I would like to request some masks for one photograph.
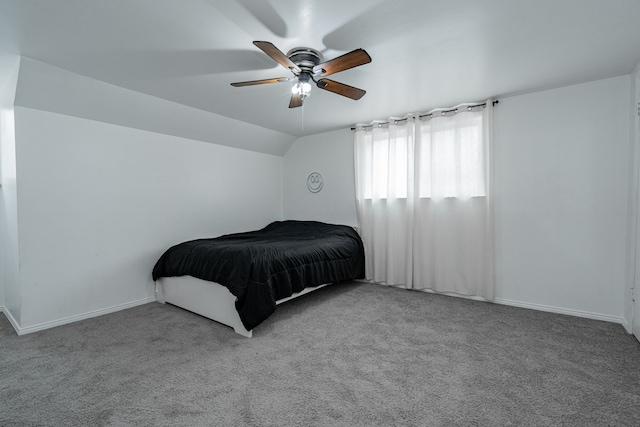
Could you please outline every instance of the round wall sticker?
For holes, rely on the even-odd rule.
[[[309,191],[313,193],[318,193],[323,187],[323,179],[320,173],[314,172],[308,176],[307,181],[307,186]]]

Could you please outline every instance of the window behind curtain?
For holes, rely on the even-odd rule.
[[[369,147],[363,151],[365,168],[362,172],[368,177],[364,181],[363,195],[365,199],[403,198],[407,198],[409,189],[414,187],[418,198],[465,198],[486,196],[483,137],[482,126],[483,122],[481,113],[472,113],[457,114],[456,117],[438,118],[413,123],[412,119],[399,125],[372,129],[365,143]],[[408,185],[414,179],[415,186]]]

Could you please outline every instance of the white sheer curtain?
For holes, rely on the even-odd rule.
[[[365,245],[367,279],[385,284],[484,297],[494,299],[493,243],[490,177],[490,160],[492,113],[492,101],[488,100],[485,107],[459,108],[460,112],[434,113],[423,119],[390,120],[389,124],[357,127],[355,133],[355,162],[357,203],[359,230]]]

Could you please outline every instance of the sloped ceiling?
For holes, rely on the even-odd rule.
[[[34,70],[56,74],[59,69],[167,102],[184,113],[191,111],[195,121],[225,122],[227,118],[270,130],[274,140],[283,139],[285,145],[293,138],[434,108],[544,89],[630,73],[640,60],[640,0],[459,0],[455,1],[427,0],[103,0],[0,0],[0,51],[17,53],[30,59],[30,86],[39,80]],[[331,78],[367,90],[367,94],[358,102],[316,88],[302,108],[288,109],[291,82],[239,88],[230,87],[230,82],[291,76],[290,72],[277,64],[252,44],[253,40],[269,40],[284,52],[299,45],[320,50],[328,60],[356,48],[365,48],[373,59],[372,63],[336,74]],[[87,109],[77,94],[66,96],[64,89],[56,94],[26,90],[21,99],[27,104],[63,104],[67,114]],[[121,109],[131,108],[124,91],[112,90],[109,97],[122,97]],[[283,148],[275,145],[272,152],[280,152]],[[198,132],[209,132],[205,125]]]
[[[252,124],[117,86],[67,71],[27,57],[22,57],[20,61],[18,84],[15,105],[34,108],[52,112],[175,136],[279,156],[284,155],[297,137]]]

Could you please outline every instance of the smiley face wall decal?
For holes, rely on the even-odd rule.
[[[312,193],[317,193],[321,191],[323,187],[324,184],[323,179],[321,174],[317,172],[313,172],[308,176],[307,181],[307,186],[308,190]]]

